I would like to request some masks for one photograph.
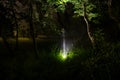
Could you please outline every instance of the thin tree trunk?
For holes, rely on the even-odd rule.
[[[118,20],[112,15],[112,11],[111,6],[112,0],[108,0],[108,11],[109,15],[113,20],[117,22]]]
[[[112,29],[115,29],[113,35],[114,33],[114,35],[117,41],[118,40],[119,42],[119,38],[120,39],[118,34],[120,33],[119,30],[120,32],[120,20],[117,18],[118,17],[111,13],[113,12],[112,9],[112,0],[108,0],[108,13],[111,19],[114,20],[117,26],[116,26]]]
[[[94,39],[92,35],[91,34],[90,29],[90,25],[87,17],[86,10],[86,6],[84,2],[83,4],[83,11],[84,19],[86,23],[87,29],[87,33],[90,40],[93,46],[94,46]]]
[[[119,21],[114,15],[113,17],[112,11],[112,7],[111,9],[112,4],[112,0],[108,0],[108,11],[109,15],[111,18],[112,19],[117,23],[118,23],[119,27],[120,25]]]
[[[34,31],[33,24],[33,15],[32,17],[33,12],[33,8],[31,0],[30,0],[29,5],[29,13],[30,17],[29,22],[30,28],[30,32],[33,42],[34,49],[36,56],[37,57],[38,57],[37,44],[36,43]]]
[[[18,24],[15,12],[14,8],[13,4],[14,6],[13,1],[14,0],[11,0],[11,5],[13,16],[15,21],[16,33],[16,37],[15,35],[16,39],[16,44],[15,49],[17,52],[18,48]]]
[[[9,53],[13,53],[12,48],[11,48],[9,43],[8,42],[6,37],[2,34],[2,36],[1,36],[4,44],[5,44],[6,47]]]
[[[13,11],[14,19],[15,19],[16,31],[16,45],[15,50],[18,50],[18,23],[16,17],[14,10]]]

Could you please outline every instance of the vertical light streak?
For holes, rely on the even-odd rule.
[[[63,48],[62,55],[63,53],[63,58],[66,58],[67,56],[66,45],[66,41],[65,36],[66,38],[65,34],[65,30],[63,29],[62,33],[63,39]]]

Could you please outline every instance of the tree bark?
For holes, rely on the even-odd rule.
[[[111,18],[112,19],[119,25],[117,26],[120,26],[120,22],[119,21],[112,13],[112,7],[111,9],[112,5],[112,0],[108,0],[108,11],[109,15]]]
[[[90,27],[89,21],[87,17],[87,16],[86,12],[87,14],[86,10],[86,6],[84,2],[83,4],[83,16],[86,23],[87,29],[87,33],[90,40],[93,46],[94,46],[94,39],[92,35],[91,36]]]
[[[16,16],[14,10],[13,11],[13,15],[15,20],[16,32],[16,45],[15,50],[18,50],[18,24]]]
[[[1,37],[2,37],[3,42],[5,45],[9,53],[13,53],[13,51],[11,47],[10,46],[10,45],[7,40],[6,36],[2,35]]]
[[[16,37],[15,35],[16,39],[16,44],[15,49],[17,52],[18,48],[18,24],[15,12],[14,8],[13,4],[14,6],[13,1],[14,0],[10,0],[12,1],[9,3],[11,3],[11,7],[14,19],[15,23],[16,31]]]
[[[35,38],[34,30],[33,23],[33,15],[32,17],[33,13],[33,9],[32,2],[33,1],[29,0],[29,13],[30,17],[29,22],[30,28],[30,32],[33,42],[34,51],[36,55],[36,57],[38,57],[38,53],[37,46]]]

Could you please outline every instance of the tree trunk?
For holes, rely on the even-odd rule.
[[[16,45],[15,50],[18,50],[18,24],[14,10],[13,11],[13,15],[15,20],[16,32]]]
[[[7,49],[9,53],[13,53],[13,51],[11,47],[10,46],[10,45],[7,40],[6,35],[5,37],[2,33],[2,37],[1,35],[4,45],[5,43],[5,46]]]
[[[83,4],[83,13],[84,19],[86,23],[87,29],[87,33],[90,40],[93,46],[94,46],[94,39],[92,35],[91,34],[90,30],[90,26],[87,16],[86,12],[87,14],[86,10],[86,6],[84,2]]]
[[[16,33],[16,37],[15,35],[16,39],[16,44],[15,49],[17,52],[18,48],[18,24],[15,12],[14,7],[13,0],[11,0],[11,6],[14,19],[15,23]]]
[[[36,43],[34,31],[33,24],[33,15],[32,17],[33,13],[33,10],[32,1],[30,0],[29,5],[29,13],[30,17],[29,21],[30,29],[30,33],[33,41],[33,45],[36,56],[37,57],[38,57],[37,44]]]
[[[120,23],[119,16],[115,16],[113,13],[112,8],[112,0],[108,0],[108,13],[111,19],[115,22],[116,26],[113,26],[112,28],[114,32],[113,34],[112,32],[112,34],[115,39],[114,39],[116,42],[120,40],[120,38],[118,34],[120,34]]]
[[[112,19],[119,25],[117,26],[120,26],[120,22],[119,21],[112,13],[112,7],[111,9],[112,5],[112,0],[108,0],[108,11],[109,15],[111,18]]]

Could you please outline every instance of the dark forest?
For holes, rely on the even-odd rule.
[[[114,80],[119,79],[120,71],[120,14],[120,0],[0,0],[0,80]]]

